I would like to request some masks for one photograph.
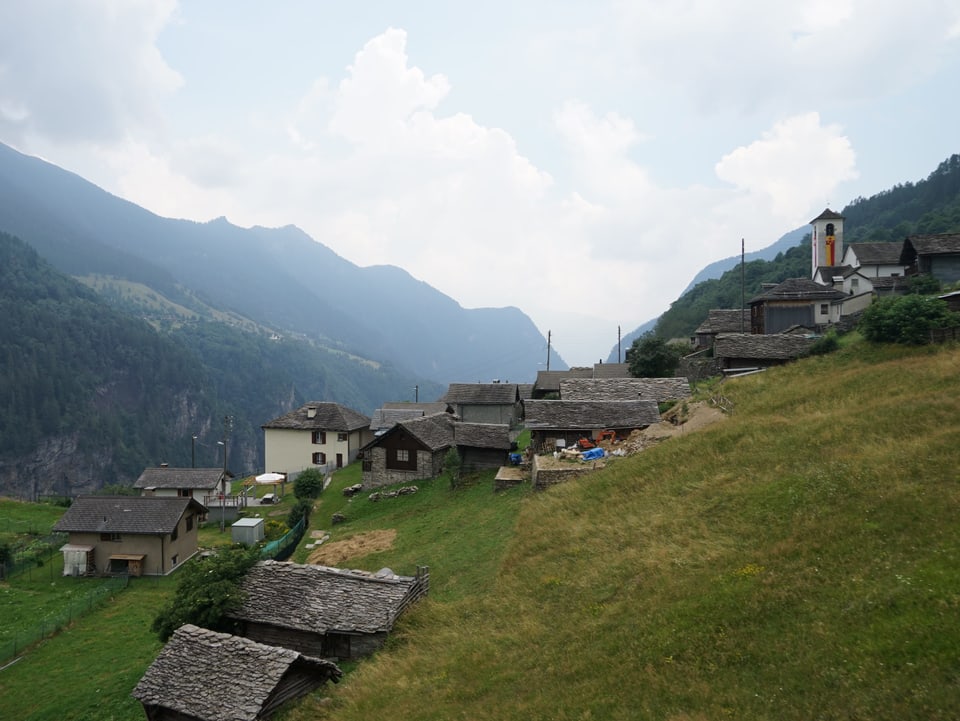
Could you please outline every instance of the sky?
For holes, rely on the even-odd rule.
[[[331,2],[324,0],[7,0],[0,5],[0,142],[43,158],[162,216],[207,221],[221,216],[242,227],[295,225],[357,266],[395,264],[469,308],[516,306],[527,314],[569,365],[589,365],[607,356],[619,337],[663,313],[707,263],[768,246],[823,211],[927,175],[959,149],[960,4],[953,0],[794,0],[548,0],[465,2],[454,0]]]

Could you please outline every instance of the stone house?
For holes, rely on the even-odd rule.
[[[630,378],[567,379],[560,382],[560,399],[568,401],[615,401],[652,400],[658,403],[689,397],[691,392],[688,380],[682,377],[666,378]]]
[[[469,423],[504,424],[512,428],[518,424],[520,398],[518,384],[512,383],[451,383],[443,399],[450,409],[461,421]]]
[[[197,553],[199,521],[207,509],[194,499],[186,497],[79,496],[54,526],[53,531],[69,533],[69,542],[60,549],[64,554],[64,575],[108,574],[153,575],[166,575]]]
[[[653,400],[605,401],[536,400],[524,401],[524,423],[531,436],[530,447],[534,453],[538,454],[564,447],[574,447],[580,438],[597,439],[601,431],[613,430],[618,438],[625,438],[633,431],[660,422],[660,417],[657,402]]]
[[[751,318],[750,332],[754,334],[777,334],[793,326],[801,326],[811,329],[822,327],[840,319],[840,306],[833,302],[842,300],[846,297],[843,292],[808,279],[800,278],[792,278],[777,284],[765,284],[763,292],[749,301]]]
[[[899,262],[906,268],[906,275],[928,274],[945,284],[951,284],[960,280],[960,233],[944,233],[938,234],[910,236],[904,241]]]
[[[328,681],[338,682],[343,674],[335,663],[288,649],[258,643],[249,639],[185,624],[177,629],[130,694],[141,703],[148,721],[256,721],[269,718],[284,704],[308,693]]]
[[[781,333],[764,335],[756,334],[722,334],[718,336],[714,345],[714,354],[723,370],[729,371],[734,369],[749,370],[779,365],[794,360],[806,354],[815,342],[817,337],[808,335]]]
[[[504,464],[511,446],[509,426],[502,424],[463,423],[450,413],[438,413],[431,415],[399,422],[362,449],[362,485],[366,489],[401,483],[410,483],[439,476],[443,471],[445,456],[450,448],[458,448],[464,469],[494,467]]]
[[[715,337],[721,333],[750,332],[750,312],[746,309],[710,309],[707,317],[695,330],[691,342],[694,352],[700,350],[712,347]]]
[[[312,656],[345,660],[358,658],[381,648],[402,611],[429,592],[429,571],[419,567],[415,576],[399,576],[386,569],[376,573],[286,562],[262,561],[251,568],[240,585],[245,598],[240,608],[227,615],[237,623],[240,635],[258,642],[287,648]]]

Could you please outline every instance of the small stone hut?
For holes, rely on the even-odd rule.
[[[328,681],[338,682],[343,673],[335,663],[306,655],[290,649],[266,645],[244,638],[185,624],[176,631],[137,684],[132,694],[142,705],[149,721],[256,721],[269,718],[282,705],[309,692]]]
[[[250,569],[241,586],[246,598],[241,607],[228,615],[239,624],[241,635],[259,642],[293,649],[312,656],[348,660],[369,654],[382,646],[397,619],[406,608],[429,591],[429,571],[421,566],[415,576],[398,576],[387,568],[376,573],[286,562],[262,561]]]

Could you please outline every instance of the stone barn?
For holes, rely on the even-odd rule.
[[[429,574],[426,568],[418,568],[416,576],[399,576],[386,569],[376,573],[286,562],[262,561],[250,569],[241,586],[246,598],[241,607],[228,616],[239,624],[241,635],[261,643],[286,647],[312,656],[350,660],[369,654],[381,647],[401,613],[429,591]]]
[[[328,681],[338,682],[343,673],[335,663],[306,655],[293,650],[261,644],[248,639],[185,624],[176,631],[137,684],[132,694],[142,705],[148,721],[257,721],[268,718],[285,703],[306,694]]]

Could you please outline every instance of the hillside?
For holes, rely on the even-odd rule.
[[[677,437],[588,477],[525,500],[497,571],[484,592],[419,606],[403,625],[403,636],[387,652],[359,668],[334,694],[333,708],[315,704],[287,717],[292,721],[316,718],[519,719],[747,718],[754,719],[949,719],[960,709],[957,608],[960,591],[960,497],[955,480],[960,439],[960,349],[907,349],[860,346],[725,384],[721,390],[735,409],[729,418],[702,431]],[[385,552],[361,562],[367,567],[410,563],[412,559]],[[463,529],[465,543],[482,528]],[[417,560],[429,560],[429,548],[421,548]]]
[[[960,348],[877,347],[849,341],[839,352],[724,383],[718,389],[732,413],[697,432],[684,432],[586,477],[536,494],[524,488],[493,495],[488,481],[453,492],[442,482],[385,503],[343,498],[338,489],[356,480],[355,465],[338,474],[314,516],[320,526],[333,510],[344,509],[349,520],[330,529],[331,543],[362,537],[372,531],[393,531],[392,541],[371,554],[340,559],[345,567],[406,571],[421,563],[431,567],[431,595],[404,615],[387,649],[358,665],[339,686],[318,692],[279,716],[279,721],[389,719],[778,719],[954,719],[960,704],[960,630],[955,622],[960,595],[960,494],[956,482],[960,428]],[[65,651],[98,640],[87,628],[105,626],[119,611],[109,608],[33,652],[0,677],[0,697],[35,704],[28,689],[39,675],[51,681],[43,703],[25,716],[32,721],[60,718],[75,703],[57,690],[83,673],[83,662]],[[132,688],[142,670],[128,666],[113,673],[95,670],[97,688]],[[143,659],[156,640],[136,636],[111,641],[124,657]],[[140,592],[129,599],[141,609],[146,600]]]
[[[192,463],[193,436],[197,435],[196,458],[199,465],[218,466],[224,461],[216,443],[223,435],[222,417],[232,415],[229,466],[238,473],[263,469],[261,424],[311,399],[330,399],[369,413],[385,399],[408,396],[413,383],[419,383],[425,397],[442,393],[442,386],[405,375],[388,365],[377,364],[297,338],[276,339],[264,328],[229,315],[220,323],[165,302],[145,286],[129,283],[112,303],[52,267],[22,240],[0,232],[0,409],[0,493],[31,500],[45,494],[74,495],[114,484],[131,485],[145,467],[165,462],[186,467]],[[137,310],[152,302],[157,312],[145,315],[163,328],[163,333],[133,312],[120,312],[119,307]]]

